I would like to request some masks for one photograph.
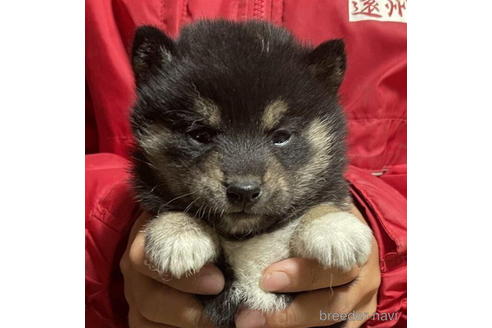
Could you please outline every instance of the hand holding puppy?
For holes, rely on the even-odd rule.
[[[381,277],[379,265],[377,243],[373,238],[371,251],[368,261],[360,267],[355,267],[349,271],[343,271],[323,268],[319,263],[311,259],[297,258],[291,258],[273,264],[264,271],[261,287],[265,290],[272,292],[301,292],[285,310],[266,315],[256,311],[247,310],[240,311],[236,317],[236,328],[280,327],[284,328],[295,327],[312,327],[336,325],[337,321],[321,317],[320,312],[345,315],[351,312],[364,313],[368,315],[362,320],[348,321],[343,328],[351,328],[360,327],[376,311],[377,303],[377,294]],[[354,207],[351,212],[362,221],[364,221],[359,211]]]
[[[149,218],[149,214],[143,214],[138,218],[131,231],[127,248],[120,262],[120,266],[124,279],[124,293],[129,306],[128,322],[130,328],[165,328],[180,327],[184,328],[199,327],[213,327],[206,317],[202,313],[202,304],[191,294],[200,294],[205,295],[218,294],[224,287],[224,277],[216,266],[209,264],[205,266],[193,276],[175,279],[169,275],[163,276],[157,273],[145,259],[144,244],[145,235],[143,229]]]
[[[377,303],[376,297],[380,281],[377,244],[373,241],[371,254],[367,263],[360,268],[355,268],[347,272],[325,269],[312,259],[292,258],[272,264],[264,272],[260,286],[265,290],[273,292],[301,292],[285,310],[264,316],[257,311],[243,310],[236,315],[236,324],[238,328],[245,327],[308,327],[334,324],[333,320],[321,320],[319,311],[345,314],[352,311],[374,313]],[[125,295],[129,304],[129,328],[204,327],[213,327],[202,311],[202,307],[192,294],[212,295],[220,293],[224,285],[224,277],[218,268],[209,263],[193,276],[174,280],[171,276],[162,277],[145,264],[144,237],[143,227],[150,216],[144,214],[136,222],[131,233],[127,249],[121,261],[121,268],[125,283]],[[346,327],[358,327],[363,324],[364,321],[349,321]],[[351,212],[363,221],[361,214],[355,209]]]

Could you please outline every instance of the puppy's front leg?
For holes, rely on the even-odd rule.
[[[302,218],[291,240],[291,245],[294,255],[302,257],[316,259],[319,263],[325,267],[337,268],[346,271],[348,271],[356,265],[362,266],[367,260],[371,250],[372,232],[369,227],[352,214],[329,205],[324,204],[315,207],[306,213]]]
[[[145,243],[145,251],[147,259],[154,265],[156,270],[161,274],[170,273],[175,277],[179,278],[185,274],[191,274],[197,271],[204,265],[209,262],[213,262],[219,254],[219,245],[218,238],[213,230],[204,223],[182,212],[168,212],[159,215],[150,221],[145,229],[146,234]]]

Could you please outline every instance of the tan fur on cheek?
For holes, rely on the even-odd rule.
[[[223,182],[224,178],[224,174],[221,169],[219,160],[220,162],[219,154],[216,152],[212,152],[214,153],[210,154],[206,161],[204,165],[204,170],[206,175],[215,180]]]
[[[319,178],[319,174],[327,167],[331,159],[329,153],[332,141],[329,128],[323,121],[316,119],[309,126],[304,135],[310,145],[312,152],[311,158],[306,165],[299,169],[298,178],[298,184],[299,194],[302,194],[308,191],[309,185],[315,180]]]
[[[319,119],[315,119],[309,126],[305,135],[316,155],[327,156],[326,151],[330,146],[332,141],[329,129],[326,123]]]
[[[194,107],[196,111],[202,115],[206,118],[208,124],[214,127],[219,127],[221,120],[220,110],[218,106],[213,101],[209,99],[203,98],[199,96],[195,101]]]
[[[143,129],[143,133],[137,136],[138,144],[144,153],[148,163],[155,169],[159,176],[165,183],[168,188],[173,192],[178,194],[183,192],[182,183],[180,177],[180,172],[179,172],[168,165],[172,160],[165,155],[166,142],[174,135],[165,127],[161,125],[148,125]],[[165,164],[165,168],[161,166]]]
[[[280,121],[285,112],[288,110],[288,105],[284,101],[280,100],[276,100],[265,107],[261,122],[261,126],[264,131],[268,131],[274,128]]]
[[[270,155],[267,160],[266,167],[267,168],[264,177],[264,184],[270,192],[275,191],[279,191],[278,196],[282,198],[284,202],[286,202],[289,194],[289,185],[286,176],[286,172],[282,166],[275,157],[274,155]]]
[[[158,174],[170,191],[177,195],[188,194],[187,188],[185,188],[186,184],[184,182],[184,178],[182,175],[180,170],[169,166],[163,167],[158,167]],[[161,159],[162,163],[169,163],[172,159],[168,158],[167,159],[165,155],[161,155]]]
[[[226,205],[226,201],[223,183],[224,175],[220,167],[220,157],[218,153],[213,152],[198,166],[194,167],[192,171],[188,173],[186,178],[190,183],[191,188],[197,192],[196,197],[200,197],[202,201],[209,200],[207,203],[209,207],[213,206],[216,211],[222,211]]]
[[[171,131],[165,127],[161,125],[151,124],[142,129],[143,131],[141,134],[137,135],[137,139],[138,143],[141,148],[146,154],[152,158],[158,157],[162,151],[167,140],[172,137]]]
[[[274,156],[270,155],[267,160],[267,168],[266,172],[264,176],[264,182],[272,189],[287,191],[288,187],[285,178],[285,171],[282,166]]]

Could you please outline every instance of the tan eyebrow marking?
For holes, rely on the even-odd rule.
[[[194,107],[196,111],[204,116],[207,120],[208,124],[214,127],[218,127],[220,123],[221,119],[220,110],[216,103],[215,104],[212,100],[201,97],[197,97],[195,101]]]
[[[282,100],[277,100],[272,102],[266,106],[262,117],[261,124],[262,129],[266,130],[270,130],[274,128],[279,122],[284,114],[288,109],[288,105]]]

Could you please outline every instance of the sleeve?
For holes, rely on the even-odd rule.
[[[85,301],[86,309],[86,327],[97,328],[106,328],[127,327],[126,319],[128,310],[123,291],[123,280],[119,268],[119,262],[125,248],[130,228],[140,213],[139,208],[133,198],[128,181],[128,161],[117,155],[105,153],[86,156],[86,226],[85,234],[86,242],[86,270],[85,277],[86,297]]]
[[[378,295],[378,302],[377,313],[371,320],[367,322],[365,327],[372,328],[406,327],[406,266],[406,252],[407,248],[406,239],[406,199],[399,191],[379,177],[372,175],[369,171],[350,166],[346,174],[354,201],[372,229],[378,244],[381,275],[381,283]],[[398,185],[404,184],[406,180],[406,175],[399,171],[400,180]]]

